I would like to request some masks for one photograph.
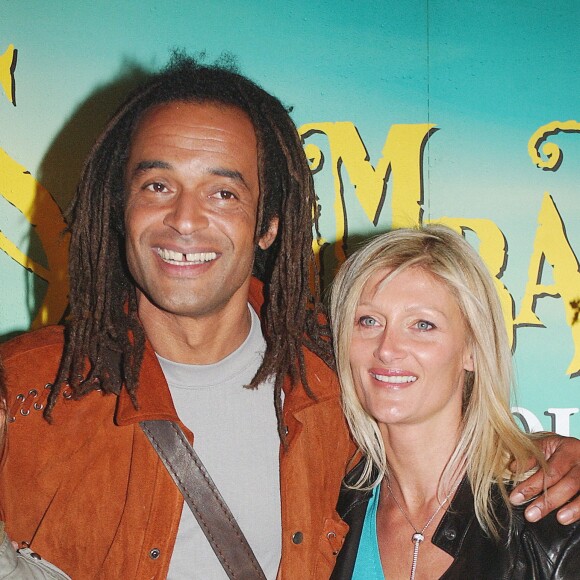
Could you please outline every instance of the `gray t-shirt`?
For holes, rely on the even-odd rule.
[[[267,577],[274,579],[277,573],[281,551],[281,529],[279,471],[279,443],[273,399],[273,382],[264,383],[254,390],[244,388],[254,376],[261,363],[266,347],[257,314],[250,308],[252,322],[248,337],[238,349],[217,363],[209,365],[189,365],[172,362],[158,356],[163,371],[169,385],[175,408],[180,419],[194,434],[194,447],[239,524]],[[169,580],[194,579],[212,580],[228,578],[188,506],[184,506],[168,575]]]

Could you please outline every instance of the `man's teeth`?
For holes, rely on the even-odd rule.
[[[392,384],[402,384],[415,382],[418,378],[414,376],[408,376],[396,375],[392,376],[382,375],[371,373],[374,378],[379,381]]]
[[[214,260],[217,258],[217,253],[211,252],[183,253],[161,248],[157,248],[158,255],[165,261],[171,264],[182,266],[200,264]]]

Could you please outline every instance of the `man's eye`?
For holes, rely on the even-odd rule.
[[[416,322],[416,326],[419,330],[424,331],[433,329],[435,326],[431,323],[427,321],[423,320]]]
[[[236,199],[237,197],[233,192],[226,190],[219,190],[212,196],[214,197],[221,200],[227,200]]]
[[[166,186],[163,183],[157,182],[147,184],[145,188],[156,193],[165,193],[167,190]]]

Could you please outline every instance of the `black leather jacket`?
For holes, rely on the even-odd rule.
[[[441,578],[445,580],[485,579],[536,580],[540,579],[567,580],[580,580],[580,523],[564,526],[558,523],[554,512],[536,523],[528,523],[523,516],[523,508],[514,508],[511,529],[503,531],[499,543],[489,538],[482,530],[475,516],[471,489],[468,480],[464,478],[435,532],[432,542],[453,557],[454,561]],[[350,528],[338,557],[331,580],[351,579],[367,507],[372,492],[348,489],[343,483],[336,510]],[[508,512],[498,492],[496,505],[502,521],[508,522]],[[361,463],[345,477],[345,482],[355,482],[361,473]]]

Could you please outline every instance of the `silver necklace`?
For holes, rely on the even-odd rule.
[[[422,541],[424,541],[424,534],[429,525],[430,525],[454,492],[457,489],[458,485],[454,486],[427,521],[423,528],[419,531],[411,521],[407,514],[394,495],[389,481],[386,478],[385,480],[389,493],[399,510],[413,529],[415,533],[412,536],[411,540],[414,544],[413,553],[412,565],[411,569],[410,580],[414,580],[417,566],[419,548]]]

